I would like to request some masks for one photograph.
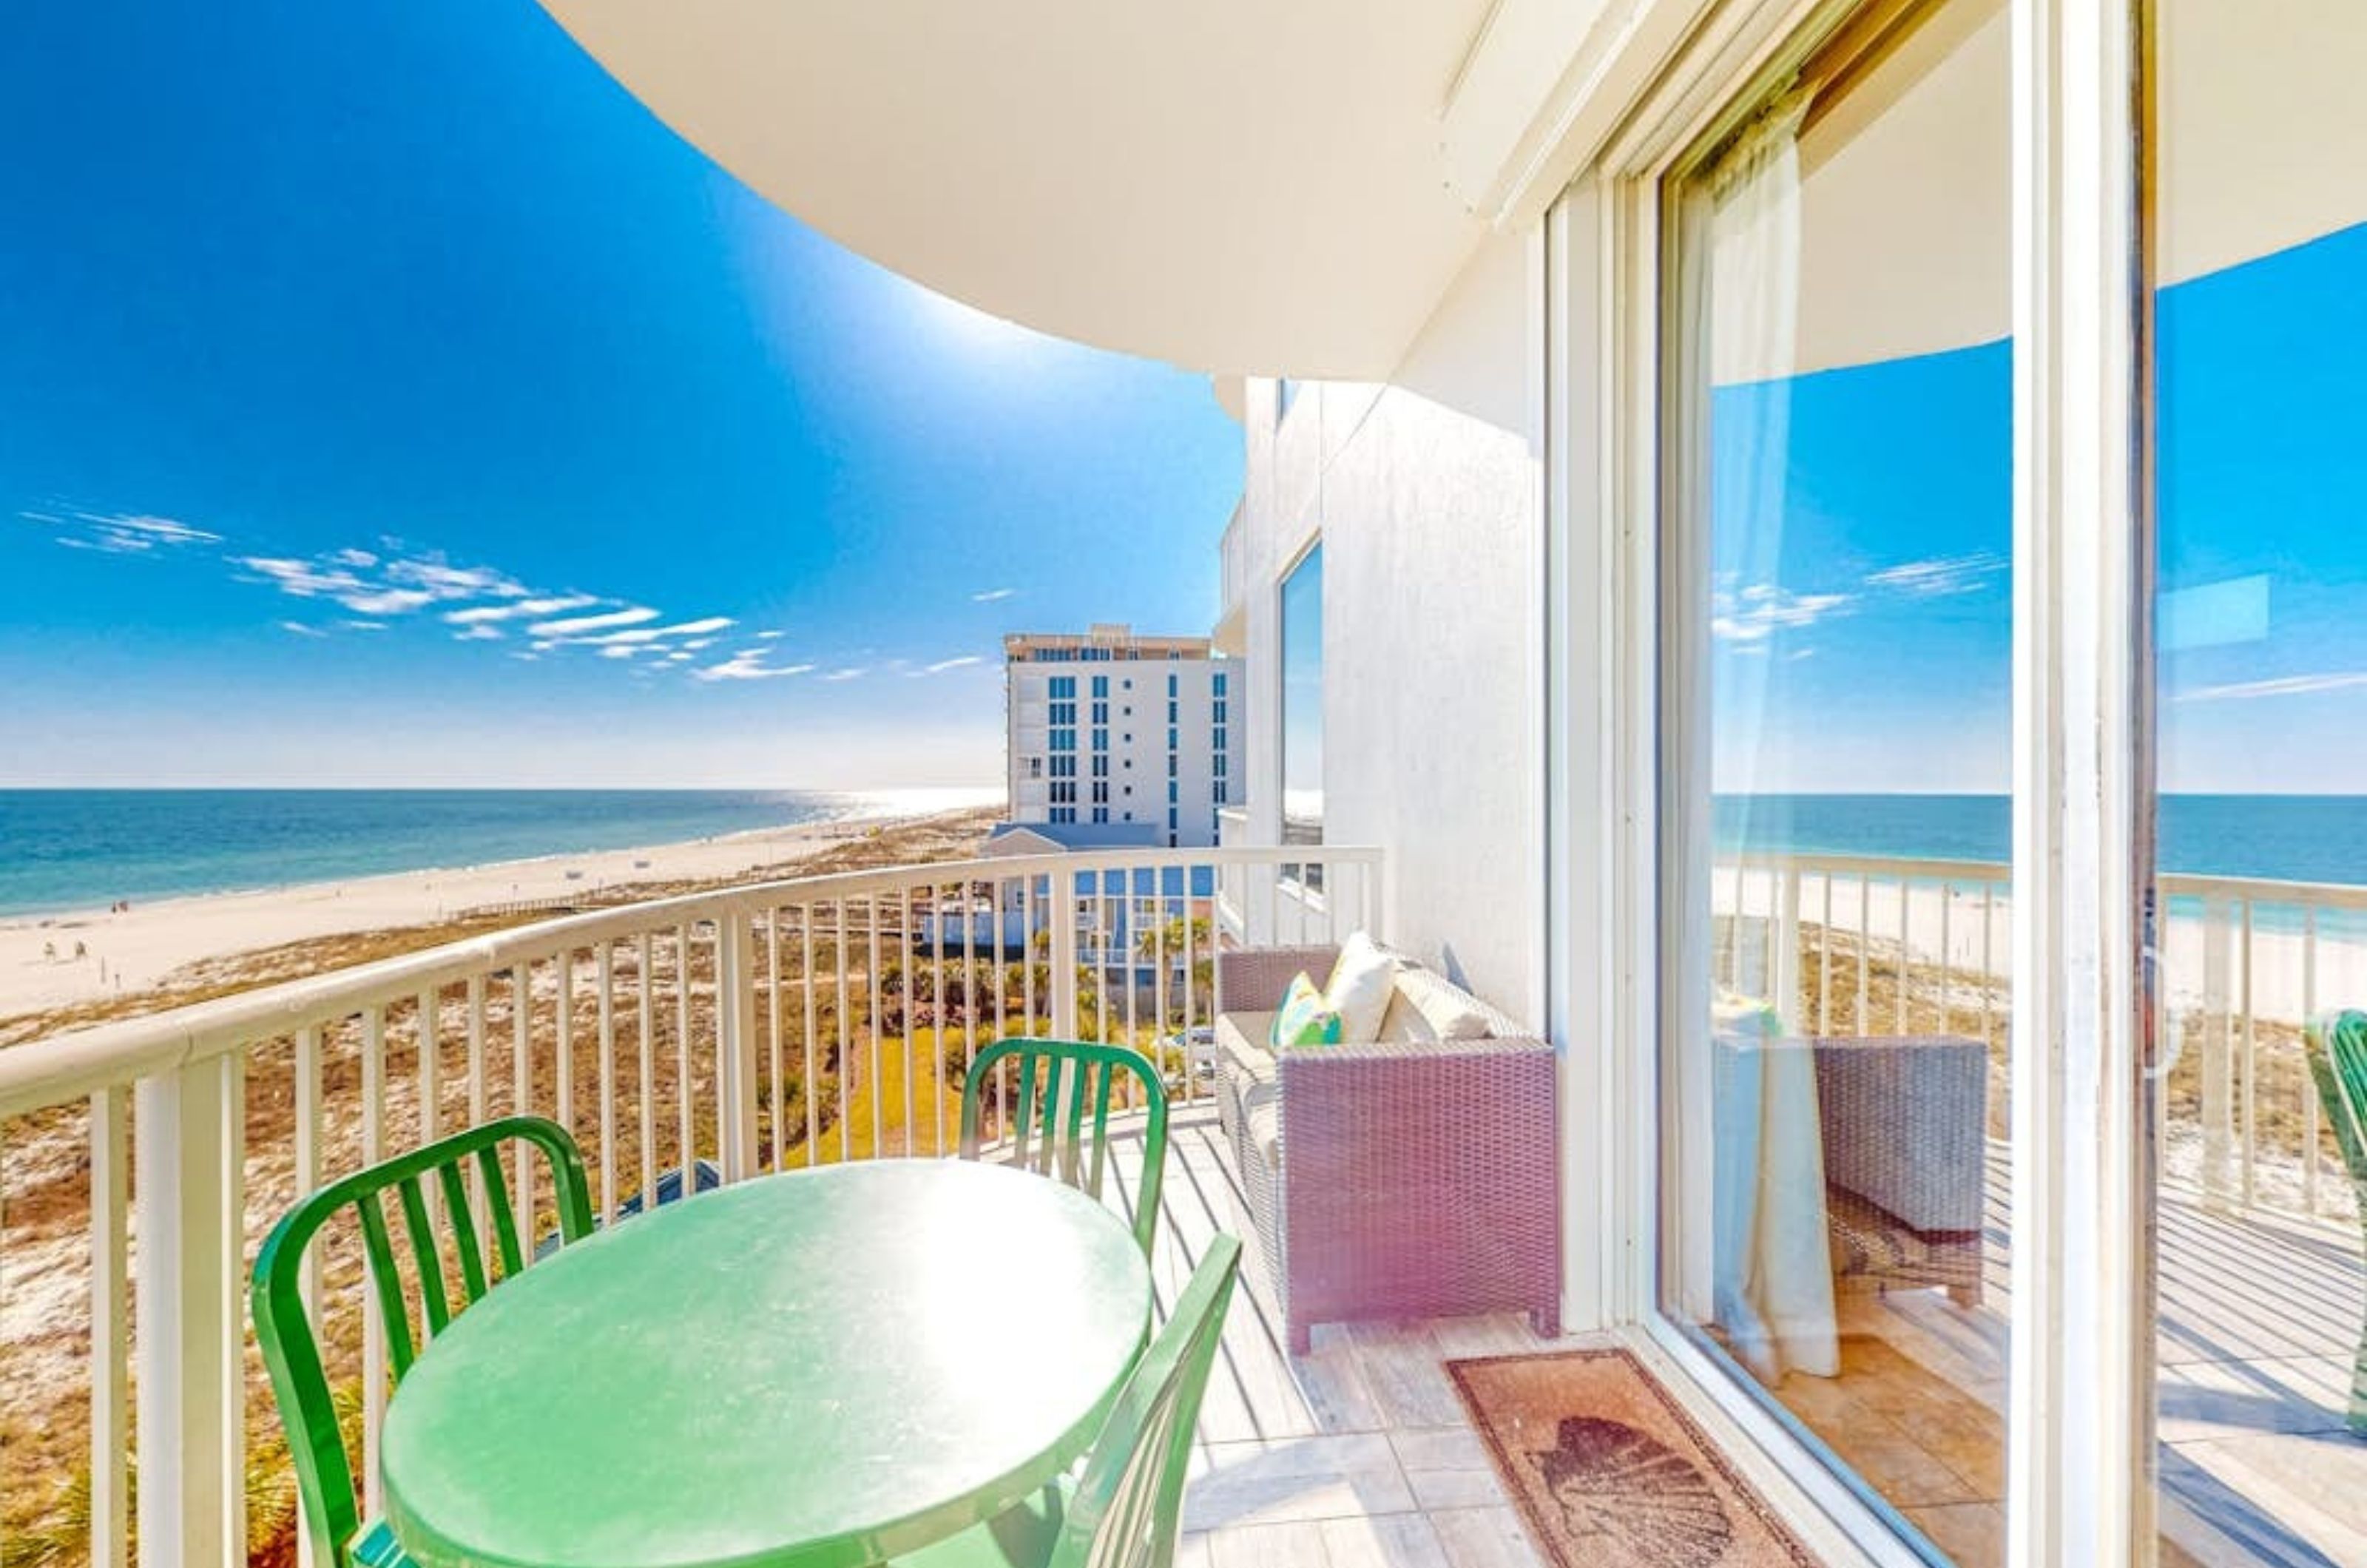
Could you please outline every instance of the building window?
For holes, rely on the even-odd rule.
[[[1220,696],[1212,703],[1211,718],[1213,724],[1220,727],[1229,723],[1229,702]]]
[[[1229,737],[1227,729],[1223,728],[1217,728],[1212,731],[1212,748],[1220,759],[1223,753],[1229,750]]]
[[[1228,782],[1220,777],[1212,782],[1212,798],[1214,803],[1220,806],[1228,802]]]
[[[1109,693],[1109,677],[1105,675],[1096,675],[1091,678],[1090,694],[1095,699],[1105,699]]]
[[[1109,704],[1104,700],[1097,700],[1091,705],[1090,719],[1092,723],[1098,726],[1106,726],[1109,722]]]
[[[1096,824],[1107,824],[1110,820],[1109,808],[1105,806],[1097,806],[1092,808],[1091,820]]]
[[[1105,727],[1093,728],[1091,736],[1092,749],[1098,752],[1106,752],[1109,748],[1109,729]]]
[[[1220,750],[1211,757],[1212,775],[1219,780],[1227,775],[1229,758]]]
[[[1076,774],[1077,758],[1072,754],[1052,756],[1050,771],[1053,778],[1073,778]]]
[[[1167,694],[1171,701],[1171,712],[1172,705],[1172,700],[1179,695],[1179,677],[1172,672],[1167,678]]]
[[[1171,770],[1173,761],[1173,754],[1179,747],[1179,730],[1171,725],[1167,732],[1167,748],[1171,754]]]
[[[1074,725],[1077,719],[1077,706],[1073,701],[1066,702],[1055,701],[1049,705],[1048,722],[1054,725]]]
[[[1229,692],[1228,672],[1221,671],[1211,673],[1211,689],[1214,695],[1219,698],[1225,697]]]
[[[1107,778],[1109,772],[1109,759],[1105,752],[1098,752],[1091,757],[1091,770],[1093,776],[1099,778]]]
[[[1322,550],[1319,542],[1285,578],[1280,588],[1281,654],[1281,753],[1283,838],[1287,844],[1322,842],[1323,803],[1322,745]]]
[[[1171,804],[1174,804],[1180,800],[1180,781],[1171,778],[1168,784],[1168,798]]]
[[[1054,728],[1049,731],[1049,746],[1053,751],[1073,751],[1076,748],[1076,730],[1072,728]]]
[[[1076,783],[1072,780],[1056,780],[1049,785],[1049,800],[1056,804],[1073,804],[1076,800]]]
[[[1048,820],[1056,824],[1073,824],[1077,818],[1074,806],[1069,807],[1056,807],[1050,809]]]
[[[1044,773],[1044,759],[1040,756],[1031,756],[1026,759],[1028,777],[1032,779],[1040,779]]]
[[[1049,696],[1054,699],[1073,698],[1076,694],[1076,681],[1074,676],[1057,676],[1048,679]]]
[[[1091,798],[1096,803],[1106,804],[1110,797],[1107,779],[1095,779],[1091,784]]]
[[[1180,716],[1180,705],[1175,699],[1171,699],[1168,704],[1168,709],[1167,716],[1169,724],[1172,726],[1179,722]]]

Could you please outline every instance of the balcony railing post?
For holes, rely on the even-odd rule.
[[[2206,1203],[2214,1208],[2227,1207],[2233,1191],[2232,1170],[2234,1153],[2234,1065],[2230,1043],[2230,1023],[2233,909],[2229,900],[2214,895],[2205,900],[2202,1055],[2200,1066],[2200,1119],[2203,1135],[2201,1185]]]
[[[243,1336],[239,1285],[241,1183],[234,1161],[239,1140],[233,1120],[242,1111],[238,1058],[226,1056],[142,1078],[135,1089],[136,1384],[139,1483],[137,1490],[138,1556],[142,1568],[192,1568],[238,1560],[243,1497]]]
[[[1078,1000],[1077,990],[1079,958],[1077,927],[1079,904],[1074,873],[1065,868],[1054,874],[1048,897],[1048,924],[1049,934],[1050,996],[1049,1004],[1052,1036],[1068,1041],[1078,1038]]]
[[[739,1181],[757,1169],[757,1087],[753,932],[747,912],[735,909],[722,916],[718,924],[718,1142],[726,1182]]]

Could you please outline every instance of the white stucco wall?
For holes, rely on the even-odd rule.
[[[1514,1014],[1542,1022],[1543,716],[1539,504],[1527,366],[1541,328],[1526,241],[1513,237],[1490,243],[1457,282],[1389,385],[1308,384],[1277,428],[1274,382],[1251,381],[1246,395],[1247,648],[1257,699],[1250,713],[1248,774],[1254,840],[1279,837],[1277,585],[1282,573],[1319,535],[1324,546],[1324,765],[1327,841],[1383,846],[1391,857],[1384,925],[1388,939],[1444,967]]]

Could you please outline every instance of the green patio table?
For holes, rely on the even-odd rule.
[[[558,1252],[478,1302],[427,1349],[390,1401],[380,1444],[385,1517],[406,1552],[427,1568],[722,1568],[727,1565],[824,1568],[878,1562],[991,1517],[1031,1495],[1087,1450],[1148,1332],[1152,1287],[1143,1253],[1121,1218],[1065,1184],[1004,1168],[949,1159],[872,1161],[753,1179],[631,1219]]]

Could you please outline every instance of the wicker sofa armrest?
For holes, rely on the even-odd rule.
[[[1224,1011],[1271,1012],[1278,1010],[1293,978],[1303,970],[1322,985],[1337,961],[1338,950],[1335,946],[1313,945],[1297,947],[1271,947],[1222,952],[1217,956],[1217,990]]]
[[[1541,1332],[1552,1333],[1559,1284],[1556,1053],[1543,1039],[1517,1036],[1434,1043],[1349,1044],[1278,1052],[1279,1225],[1285,1251],[1285,1314],[1294,1350],[1303,1348],[1310,1324],[1373,1317],[1450,1316],[1515,1308],[1530,1311]]]

